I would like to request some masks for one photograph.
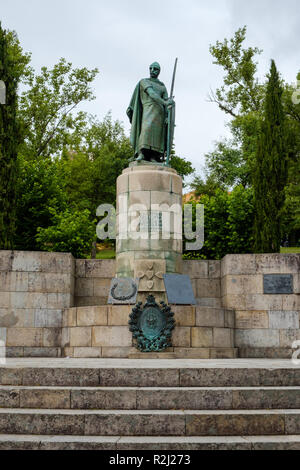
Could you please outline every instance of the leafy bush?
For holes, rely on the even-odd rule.
[[[90,251],[92,243],[95,238],[95,223],[92,224],[90,220],[90,213],[88,210],[78,211],[71,211],[68,209],[63,212],[57,214],[53,209],[54,224],[46,228],[38,227],[36,238],[39,248],[45,251],[64,252],[71,252],[75,258],[85,258]]]
[[[184,253],[183,259],[220,259],[227,254],[242,253],[251,253],[253,242],[252,230],[253,232],[253,192],[251,188],[246,189],[241,185],[234,188],[234,190],[230,193],[218,189],[213,196],[206,195],[202,196],[199,203],[204,204],[204,244],[201,250],[197,251],[188,251]],[[198,203],[192,202],[193,206]]]
[[[17,184],[17,197],[16,212],[17,216],[16,227],[15,248],[21,250],[36,250],[39,248],[36,241],[37,227],[45,228],[53,224],[53,214],[64,211],[68,206],[68,202],[65,187],[64,175],[57,160],[43,159],[43,158],[28,160],[21,155],[18,156],[19,171],[19,176]]]

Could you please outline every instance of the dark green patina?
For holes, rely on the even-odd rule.
[[[149,295],[144,306],[142,308],[142,302],[138,302],[136,306],[132,310],[129,321],[130,329],[136,342],[136,348],[143,352],[160,352],[172,346],[171,339],[172,331],[175,326],[174,313],[172,312],[170,307],[163,302],[160,302],[161,307],[157,304],[153,295]]]
[[[160,65],[155,61],[150,67],[150,77],[140,80],[135,89],[127,110],[127,114],[131,123],[131,129],[130,140],[134,150],[134,156],[137,161],[145,161],[163,162],[167,150],[171,148],[174,128],[175,104],[172,98],[168,98],[167,90],[165,86],[158,78],[160,71]]]

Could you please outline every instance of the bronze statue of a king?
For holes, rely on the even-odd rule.
[[[127,115],[131,123],[131,128],[130,141],[134,149],[134,157],[136,161],[164,162],[165,156],[168,164],[169,155],[172,143],[174,128],[175,104],[171,95],[169,99],[166,87],[158,78],[160,71],[160,66],[156,61],[150,65],[150,77],[140,80],[135,89],[127,111]]]

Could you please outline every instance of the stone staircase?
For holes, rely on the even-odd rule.
[[[90,449],[131,450],[272,449],[300,449],[300,368],[285,360],[190,360],[66,359],[8,359],[6,365],[0,366],[0,449]]]

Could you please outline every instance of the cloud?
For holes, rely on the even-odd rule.
[[[204,154],[213,149],[213,141],[228,133],[224,125],[227,117],[214,105],[207,102],[207,95],[211,87],[215,89],[222,83],[222,70],[213,64],[209,51],[209,45],[232,35],[241,26],[248,24],[247,43],[265,50],[260,60],[259,73],[262,78],[268,70],[270,58],[274,58],[285,79],[293,81],[299,67],[297,46],[299,42],[299,29],[297,22],[299,15],[299,0],[253,0],[249,2],[238,0],[212,0],[208,2],[196,0],[152,0],[151,3],[144,0],[88,0],[84,2],[77,0],[54,0],[48,2],[37,0],[11,0],[0,7],[3,26],[17,31],[24,49],[32,52],[33,65],[37,69],[44,65],[51,66],[64,56],[76,66],[99,67],[100,73],[94,83],[96,100],[83,105],[82,109],[98,115],[100,119],[111,109],[113,118],[123,121],[129,132],[129,124],[125,112],[135,85],[140,78],[147,76],[149,64],[157,59],[162,67],[161,78],[169,89],[175,56],[179,58],[175,88],[177,120],[175,139],[177,153],[190,159],[199,171],[204,162]]]

